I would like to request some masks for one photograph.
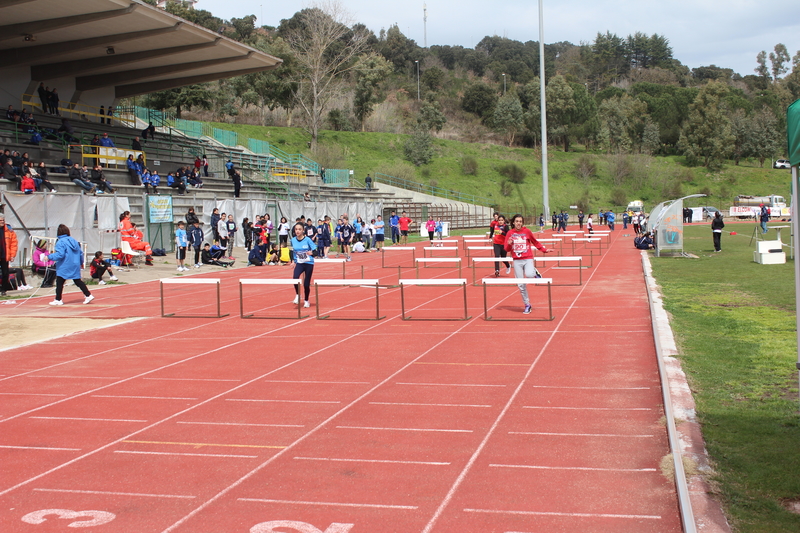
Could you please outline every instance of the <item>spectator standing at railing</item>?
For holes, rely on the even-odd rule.
[[[196,156],[196,158],[194,162],[194,167],[197,173],[198,172],[199,173],[201,168],[203,165],[203,163],[200,157],[198,156]]]
[[[202,162],[204,173],[204,177],[209,177],[208,169],[209,165],[208,157],[204,154],[202,158]]]
[[[142,146],[140,142],[139,137],[135,137],[132,142],[132,150],[137,151],[142,151]]]
[[[233,162],[229,159],[225,164],[225,167],[229,177],[233,178],[235,171],[235,166]]]
[[[114,106],[110,104],[107,110],[107,123],[108,125],[112,125],[112,118],[114,114]]]
[[[41,82],[37,90],[38,95],[41,102],[42,110],[46,114],[48,110],[48,105],[47,90],[45,87],[43,82]]]
[[[372,189],[372,178],[368,173],[365,179],[365,181],[366,190],[368,190],[368,191]]]
[[[115,143],[113,141],[108,135],[108,133],[103,133],[103,137],[99,140],[100,146],[105,147],[115,147]]]
[[[101,105],[99,109],[99,113],[100,117],[99,122],[101,124],[105,124],[105,109],[103,105]]]
[[[129,154],[126,164],[131,182],[134,185],[141,185],[140,173],[137,162],[133,159],[133,154]]]
[[[50,95],[49,99],[51,114],[58,116],[60,116],[59,108],[60,102],[59,96],[56,88],[54,87]]]
[[[240,193],[242,182],[241,175],[238,171],[234,170],[231,176],[234,184],[234,198],[240,198]]]
[[[324,167],[323,166],[320,170],[320,176],[323,183],[324,185],[326,182],[326,171]]]

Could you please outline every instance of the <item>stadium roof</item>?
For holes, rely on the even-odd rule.
[[[280,65],[281,60],[175,16],[139,0],[0,0],[0,56],[4,67],[30,67],[31,82],[36,82],[64,78],[74,79],[77,92],[113,88],[116,99],[272,69]]]

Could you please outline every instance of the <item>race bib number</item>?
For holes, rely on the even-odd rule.
[[[295,255],[297,263],[306,263],[310,262],[311,257],[309,253],[305,252],[295,252]]]
[[[524,235],[516,234],[512,236],[512,251],[517,257],[524,255],[529,249],[529,245],[527,239]]]

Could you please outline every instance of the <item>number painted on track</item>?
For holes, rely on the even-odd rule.
[[[82,519],[67,524],[67,527],[76,528],[84,528],[102,525],[112,521],[116,518],[115,514],[107,512],[94,510],[80,511],[76,511],[61,509],[46,509],[29,513],[22,517],[22,521],[31,524],[41,524],[47,521],[46,515],[55,515],[59,519]]]
[[[304,522],[294,521],[279,520],[277,521],[264,522],[254,526],[250,529],[250,533],[285,533],[284,528],[292,529],[298,533],[348,533],[354,526],[354,524],[332,523],[325,531],[321,531],[313,525]]]

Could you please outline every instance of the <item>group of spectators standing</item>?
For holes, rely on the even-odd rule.
[[[51,89],[45,86],[43,82],[41,82],[37,90],[38,95],[41,102],[43,111],[48,114],[60,116],[59,106],[60,104],[60,99],[56,88]]]

